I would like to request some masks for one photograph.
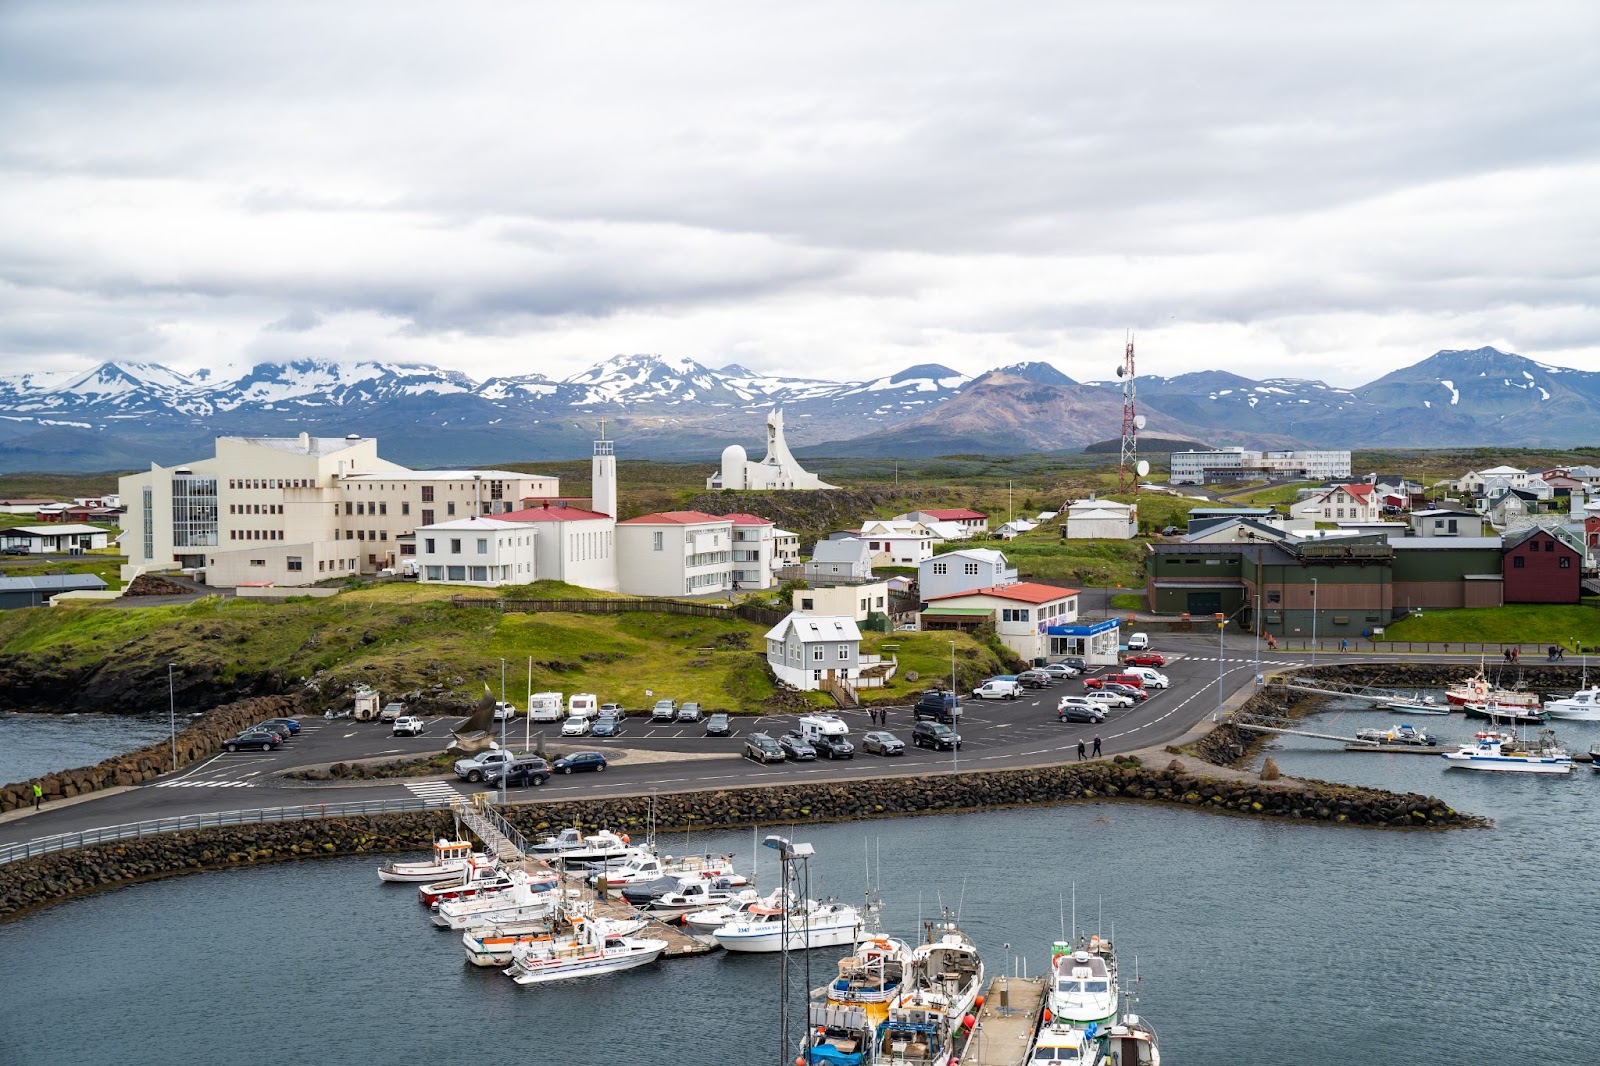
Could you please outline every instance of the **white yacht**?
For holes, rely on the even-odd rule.
[[[1576,692],[1570,697],[1545,701],[1543,708],[1551,717],[1563,719],[1585,721],[1600,721],[1600,686],[1594,686]]]
[[[461,930],[490,921],[527,921],[548,918],[562,901],[561,893],[548,883],[535,881],[520,871],[516,871],[507,890],[468,899],[442,901],[430,916],[433,924],[442,928]]]
[[[786,931],[788,950],[802,950],[851,944],[861,940],[865,930],[860,912],[853,906],[831,902],[806,901],[800,908],[791,908],[752,905],[743,915],[714,931],[713,935],[720,945],[730,952],[770,953],[782,950]]]
[[[763,903],[772,907],[780,906],[781,890],[775,890],[762,898],[753,887],[741,890],[731,899],[717,906],[687,913],[682,916],[682,924],[694,933],[709,934],[734,920],[752,905]]]
[[[1052,948],[1052,983],[1047,1000],[1048,1017],[1058,1026],[1086,1026],[1091,1023],[1103,1028],[1116,1018],[1119,1003],[1114,952],[1110,940],[1097,936],[1079,937],[1076,945],[1066,941],[1057,941]]]
[[[1553,730],[1545,729],[1540,731],[1538,742],[1526,749],[1518,746],[1510,734],[1498,732],[1479,732],[1472,742],[1461,745],[1457,751],[1440,753],[1450,767],[1484,771],[1553,774],[1569,774],[1574,768],[1572,755],[1555,745]]]
[[[539,984],[635,968],[653,963],[669,947],[666,940],[614,934],[607,923],[583,922],[573,934],[518,945],[514,948],[511,963],[503,972],[519,985]]]

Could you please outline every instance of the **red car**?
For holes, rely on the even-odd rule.
[[[1083,683],[1085,690],[1097,690],[1108,684],[1121,684],[1132,688],[1143,689],[1143,679],[1136,675],[1128,674],[1113,673],[1093,677],[1085,678]]]
[[[1138,652],[1127,655],[1124,660],[1124,666],[1161,667],[1166,666],[1166,661],[1160,653],[1154,652]]]

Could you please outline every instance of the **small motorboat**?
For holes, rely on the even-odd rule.
[[[501,870],[497,861],[486,856],[481,858],[470,857],[461,873],[455,877],[418,886],[419,901],[425,906],[433,907],[446,900],[469,899],[481,895],[508,889],[514,883],[509,875]]]
[[[681,879],[676,888],[650,901],[644,909],[655,915],[680,915],[692,910],[700,910],[730,902],[737,896],[738,888],[724,881],[703,881],[693,878]]]
[[[504,968],[512,961],[516,947],[520,944],[551,940],[557,933],[572,929],[587,921],[603,923],[607,934],[617,936],[633,935],[647,924],[644,919],[595,918],[577,914],[538,922],[504,923],[470,927],[463,932],[463,943],[469,963],[483,967],[496,966]]]
[[[438,881],[461,873],[470,857],[474,855],[472,843],[461,840],[448,840],[441,838],[434,843],[432,859],[428,861],[410,862],[390,862],[381,867],[378,872],[379,879],[384,882],[423,883]],[[479,853],[477,857],[481,859],[486,857]]]
[[[534,881],[519,871],[512,875],[512,884],[507,890],[479,895],[474,898],[442,901],[432,914],[431,919],[436,926],[460,931],[488,921],[519,921],[544,919],[554,913],[563,898],[551,883]],[[578,890],[568,890],[575,895]]]
[[[532,846],[533,852],[542,856],[554,856],[565,852],[578,850],[584,846],[584,837],[580,828],[569,827],[552,836],[548,836]]]
[[[746,878],[734,871],[731,857],[690,856],[677,860],[669,855],[662,859],[648,853],[639,853],[619,866],[601,871],[589,876],[589,883],[597,886],[602,875],[609,888],[651,883],[662,878],[705,880],[722,880],[736,887],[742,887],[748,883]]]
[[[1464,713],[1469,717],[1488,719],[1493,722],[1527,725],[1543,724],[1547,717],[1547,712],[1536,703],[1531,706],[1504,705],[1494,701],[1483,703],[1468,703],[1461,705]]]
[[[1571,697],[1548,700],[1543,705],[1545,712],[1551,717],[1569,720],[1590,721],[1600,721],[1600,686],[1594,686],[1574,693]]]
[[[1418,715],[1435,715],[1446,716],[1451,713],[1451,705],[1447,703],[1443,705],[1438,704],[1432,695],[1423,694],[1412,696],[1396,696],[1374,705],[1376,709]]]
[[[1377,745],[1416,746],[1437,746],[1438,738],[1432,734],[1420,730],[1407,722],[1388,729],[1362,729],[1357,732],[1356,738],[1359,742]]]
[[[1157,1036],[1153,1027],[1139,1015],[1130,1013],[1125,1015],[1110,1027],[1104,1035],[1113,1061],[1118,1066],[1160,1066],[1161,1061]]]
[[[764,897],[758,896],[755,889],[742,889],[731,899],[720,905],[687,913],[683,916],[682,924],[693,932],[709,935],[719,928],[735,920],[752,905],[763,904],[770,906],[780,906],[780,890],[775,890]]]
[[[580,846],[559,851],[553,857],[568,865],[602,862],[616,857],[633,854],[635,850],[628,836],[617,834],[609,830],[602,830],[596,834],[584,836]]]
[[[520,985],[539,984],[635,968],[653,963],[668,948],[668,942],[662,939],[617,935],[611,932],[608,923],[584,922],[572,934],[517,945],[513,950],[512,961],[503,972]]]
[[[831,902],[806,901],[805,905],[788,912],[782,907],[753,905],[742,915],[712,933],[719,944],[730,952],[768,953],[783,950],[786,938],[788,950],[803,950],[855,943],[863,938],[864,926],[860,912],[853,906]]]
[[[1570,754],[1555,745],[1553,730],[1541,730],[1538,742],[1529,751],[1516,746],[1510,734],[1495,732],[1477,733],[1473,742],[1461,745],[1457,751],[1440,753],[1450,767],[1501,772],[1568,774],[1574,769],[1574,763]]]

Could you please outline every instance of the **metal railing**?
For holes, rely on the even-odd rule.
[[[450,799],[407,798],[335,804],[319,804],[195,814],[95,828],[45,837],[26,842],[0,846],[0,865],[48,854],[104,843],[187,830],[223,826],[318,820],[329,818],[429,810],[449,810]]]

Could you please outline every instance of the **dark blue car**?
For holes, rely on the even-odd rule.
[[[570,774],[574,772],[591,771],[601,772],[606,769],[607,761],[604,755],[597,751],[578,751],[557,759],[551,768],[555,773]]]
[[[295,736],[302,730],[298,720],[291,718],[272,718],[259,723],[255,728],[265,728],[284,736],[286,730],[288,736]]]

